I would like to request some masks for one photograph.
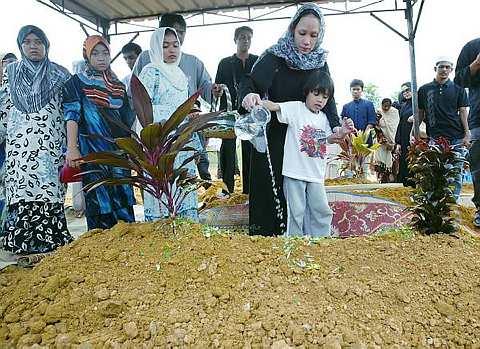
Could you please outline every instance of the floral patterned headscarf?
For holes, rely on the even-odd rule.
[[[320,47],[323,40],[325,29],[325,21],[322,13],[320,9],[317,5],[310,3],[301,6],[292,19],[289,25],[287,32],[280,38],[276,44],[265,51],[285,60],[289,68],[297,70],[308,70],[317,69],[323,67],[326,61],[328,51],[327,51]],[[294,33],[295,27],[300,19],[307,14],[312,14],[319,18],[319,31],[316,44],[312,51],[306,54],[300,52],[296,46],[294,40]]]

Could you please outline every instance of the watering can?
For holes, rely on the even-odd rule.
[[[262,106],[256,105],[250,113],[240,116],[236,119],[234,128],[236,136],[240,139],[250,141],[258,152],[265,153],[267,149],[266,131],[266,127],[271,118],[271,114],[269,110]]]

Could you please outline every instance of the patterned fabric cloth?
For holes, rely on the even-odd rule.
[[[5,220],[4,229],[5,237],[3,241],[3,248],[8,251],[18,254],[26,254],[50,252],[60,246],[70,243],[73,239],[67,228],[67,224],[64,212],[63,203],[35,202],[36,201],[29,202],[21,201],[10,206]]]
[[[325,64],[328,52],[320,46],[323,40],[325,29],[325,21],[322,13],[319,7],[314,4],[305,4],[300,7],[292,19],[286,32],[283,37],[280,38],[277,43],[268,49],[266,51],[262,56],[268,53],[270,53],[285,60],[289,68],[299,70],[309,70],[321,68]],[[307,11],[308,14],[313,14],[318,17],[320,23],[318,36],[316,44],[312,51],[306,54],[299,52],[294,41],[294,33],[295,27],[301,17],[305,16]]]
[[[22,54],[22,61],[7,65],[7,73],[10,83],[11,99],[16,108],[23,113],[34,113],[38,112],[46,106],[54,96],[58,95],[64,84],[71,75],[66,68],[52,62],[48,58],[49,42],[43,31],[36,26],[28,25],[21,28],[17,38],[17,44],[19,49]],[[32,33],[36,35],[42,42],[45,47],[46,55],[42,61],[34,62],[28,59],[23,52],[22,48],[22,44],[27,36]]]
[[[109,123],[100,113],[98,107],[84,94],[85,86],[91,86],[91,81],[83,74],[76,74],[68,81],[65,87],[63,104],[65,121],[71,120],[78,123],[80,154],[84,156],[90,153],[104,151],[118,151],[117,145],[107,140],[124,132],[119,127]],[[115,212],[130,208],[136,203],[132,186],[128,185],[117,185],[113,186],[102,186],[90,192],[85,194],[87,223],[96,221],[88,218],[109,214],[113,214],[115,218],[113,226],[118,218],[132,223],[135,219],[134,215],[118,217]],[[114,167],[88,164],[82,166],[82,171],[95,170],[101,170],[101,173],[90,173],[81,177],[84,185],[103,177],[125,177],[130,175],[130,171]],[[129,129],[133,123],[134,115],[130,108],[126,94],[124,94],[121,107],[117,109],[102,109],[106,113],[122,122]],[[99,226],[89,224],[88,229],[105,228],[103,225]],[[104,137],[89,137],[89,135],[99,135]]]
[[[22,200],[27,201],[38,201],[64,204],[66,186],[59,181],[59,172],[64,163],[64,153],[66,137],[61,105],[61,95],[54,96],[46,106],[37,113],[23,113],[14,106],[11,101],[8,77],[4,76],[4,81],[1,92],[5,97],[0,106],[0,141],[6,139],[5,181],[6,199],[6,205],[12,205]]]
[[[152,66],[146,66],[140,75],[140,79],[147,90],[152,100],[154,116],[154,122],[157,122],[168,119],[171,115],[188,97],[188,89],[186,86],[184,90],[179,90],[172,86],[159,69]],[[146,192],[144,195],[144,206],[145,220],[150,221],[168,216],[168,212],[165,206],[160,209],[158,200]],[[197,209],[198,205],[197,193],[195,191],[188,194],[180,207],[178,216],[188,218],[198,221],[198,213]],[[179,154],[175,160],[175,167],[178,167],[184,160],[193,155],[191,151],[184,151]],[[199,150],[202,149],[198,135],[195,134],[190,145]],[[186,167],[190,175],[195,175],[195,162],[191,161]]]

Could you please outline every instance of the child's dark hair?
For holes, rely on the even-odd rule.
[[[316,71],[311,73],[304,86],[303,90],[305,98],[310,92],[317,94],[324,94],[332,97],[334,93],[334,84],[328,73],[320,71]]]

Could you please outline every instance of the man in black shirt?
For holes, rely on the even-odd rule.
[[[436,73],[434,80],[420,87],[418,91],[419,119],[426,122],[426,129],[428,137],[432,139],[437,139],[441,137],[446,138],[450,143],[459,157],[464,157],[466,152],[466,148],[470,143],[470,133],[467,120],[468,116],[467,110],[468,104],[468,99],[464,88],[460,87],[448,78],[453,69],[453,64],[450,59],[445,58],[441,58],[436,61],[434,69]],[[461,172],[455,182],[455,198],[458,200],[462,185],[462,179]],[[463,171],[463,163],[458,161],[457,165]]]
[[[249,53],[253,31],[250,27],[243,26],[236,29],[234,35],[234,41],[237,47],[237,51],[234,55],[224,58],[219,63],[215,80],[215,84],[225,84],[229,89],[232,99],[232,106],[234,110],[239,108],[239,103],[237,99],[238,93],[238,85],[245,75],[249,74],[258,56]],[[220,151],[220,169],[222,178],[230,193],[233,193],[234,189],[235,159],[236,149],[236,139],[223,139]],[[248,194],[249,182],[251,145],[249,141],[242,141],[242,169],[243,193]],[[222,97],[221,104],[221,110],[226,110],[226,100]]]
[[[468,119],[471,136],[472,146],[470,150],[470,167],[472,175],[474,190],[474,195],[472,201],[475,205],[477,210],[473,222],[475,226],[480,227],[480,136],[480,37],[467,43],[462,49],[458,58],[456,68],[454,81],[461,86],[468,89],[469,93],[470,110]]]

